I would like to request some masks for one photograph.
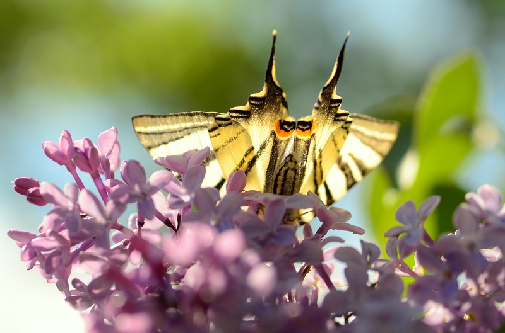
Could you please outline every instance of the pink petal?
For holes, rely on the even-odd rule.
[[[359,234],[361,235],[365,233],[365,230],[362,228],[349,223],[335,222],[331,225],[330,229],[335,230],[343,230],[351,232],[354,234]]]
[[[118,142],[116,142],[113,147],[111,152],[110,153],[107,157],[110,163],[110,168],[111,172],[114,172],[118,169],[120,160],[120,146]]]
[[[468,203],[474,206],[482,212],[480,213],[484,213],[483,210],[485,206],[485,203],[482,197],[476,193],[472,192],[470,192],[465,194],[465,199],[467,202]]]
[[[181,197],[187,195],[188,195],[188,193],[177,178],[175,178],[163,188],[167,193],[175,195]]]
[[[286,209],[290,209],[311,208],[315,206],[314,201],[311,197],[298,193],[288,197],[286,201]]]
[[[66,156],[61,152],[59,146],[54,142],[50,141],[46,141],[42,143],[42,148],[46,156],[48,157],[55,162],[61,165],[64,165],[69,160],[67,156]]]
[[[170,155],[165,157],[164,162],[162,166],[166,166],[170,170],[180,174],[184,174],[188,169],[187,162],[185,158],[179,155]]]
[[[208,147],[206,147],[202,149],[197,151],[193,154],[192,155],[189,160],[187,166],[189,168],[196,165],[199,165],[209,156],[210,152],[210,148]]]
[[[61,256],[60,251],[53,251],[53,252],[49,254],[45,261],[44,270],[46,274],[53,274],[56,270],[56,269],[62,265],[62,260]]]
[[[433,211],[438,205],[441,199],[441,197],[436,195],[435,196],[431,196],[425,200],[423,202],[420,206],[417,213],[417,216],[419,220],[424,221]]]
[[[394,226],[386,231],[384,234],[385,237],[399,236],[402,233],[408,230],[405,226]]]
[[[18,177],[20,178],[16,178],[13,182],[14,186],[14,190],[18,193],[22,195],[27,195],[29,189],[40,186],[40,183],[35,179],[28,177]]]
[[[234,192],[242,192],[246,185],[246,176],[244,171],[243,170],[239,170],[230,174],[226,185],[226,189],[227,193]]]
[[[274,238],[277,243],[283,246],[292,246],[297,240],[295,232],[296,227],[295,226],[283,225],[279,225],[275,230]]]
[[[352,214],[348,211],[344,209],[334,206],[332,206],[328,208],[331,212],[335,213],[336,217],[335,221],[338,222],[343,223],[348,221],[352,218]]]
[[[108,220],[113,221],[117,220],[124,212],[126,209],[127,205],[124,203],[111,200],[110,199],[105,206],[105,213],[108,219]]]
[[[143,200],[138,201],[138,210],[139,216],[141,216],[147,219],[151,219],[154,218],[155,212],[155,207],[152,199],[150,197]]]
[[[100,150],[101,153],[106,156],[110,154],[113,148],[117,141],[117,128],[113,127],[101,133],[98,137],[98,146]]]
[[[42,233],[48,230],[52,230],[57,228],[59,226],[65,221],[62,215],[62,210],[61,208],[57,208],[55,209],[54,209],[44,216],[42,224],[39,227],[39,232]]]
[[[276,272],[274,266],[269,266],[263,263],[260,263],[252,268],[247,277],[246,281],[248,286],[252,289],[261,297],[267,297],[271,293],[273,289],[276,284]]]
[[[380,250],[378,246],[372,243],[361,240],[360,241],[362,249],[362,254],[366,259],[367,257],[368,262],[373,262],[379,258],[380,254]]]
[[[323,240],[322,239],[322,244],[323,246],[327,244],[335,242],[339,243],[343,243],[346,241],[342,238],[337,236],[325,236]],[[326,259],[324,260],[329,260],[327,259]]]
[[[401,205],[397,210],[395,214],[395,217],[397,221],[407,226],[415,226],[417,220],[415,203],[411,200],[409,200]]]
[[[129,185],[145,185],[147,180],[146,177],[145,169],[144,168],[138,161],[134,160],[130,160],[126,162],[126,163],[124,171],[127,176],[128,181]]]
[[[62,154],[64,154],[69,161],[72,158],[73,154],[73,149],[74,147],[72,138],[70,134],[67,130],[64,130],[61,135],[60,137],[59,144],[59,148]]]
[[[479,218],[468,204],[461,204],[457,208],[454,214],[453,221],[456,228],[460,230],[461,234],[464,236],[468,236],[477,234],[480,224],[480,220]]]
[[[326,261],[333,260],[335,257],[335,253],[339,246],[331,246],[324,250],[323,253],[324,261]],[[342,238],[334,236],[330,236],[332,237],[326,237],[325,240],[326,240],[329,238],[333,238],[337,239],[334,241],[343,243],[344,241]]]
[[[446,235],[438,239],[434,246],[434,248],[437,252],[442,253],[461,252],[463,249],[463,245],[461,239],[460,239],[454,235]]]
[[[311,224],[309,223],[305,223],[307,224],[303,225],[303,231],[302,229],[303,236],[304,238],[308,238],[314,235]]]
[[[66,185],[65,183],[64,189],[63,191],[65,196],[73,203],[76,203],[78,199],[79,191],[79,190],[76,184],[72,183],[67,183]]]
[[[155,172],[149,177],[148,183],[152,188],[151,193],[154,193],[160,190],[174,179],[174,175],[171,173],[165,170],[160,170]]]
[[[86,189],[82,189],[80,193],[78,202],[83,212],[97,219],[101,222],[105,222],[107,219],[105,215],[104,207],[97,197],[91,192]]]
[[[127,185],[123,184],[124,185],[119,185],[114,187],[114,190],[110,193],[109,197],[111,200],[123,202],[128,202],[133,190]]]
[[[320,242],[320,237],[314,236],[314,237],[303,240],[299,245],[295,247],[291,257],[292,260],[298,262],[304,262],[308,264],[316,265],[322,263],[324,260],[321,241]]]
[[[209,192],[204,190],[205,189],[197,189],[195,194],[194,201],[195,208],[201,213],[204,214],[214,214],[216,205],[216,201],[214,197]]]
[[[114,282],[109,277],[104,274],[94,279],[89,283],[88,287],[88,291],[91,296],[96,299],[100,299],[108,295],[111,288]]]
[[[65,221],[65,225],[71,235],[75,235],[81,231],[82,220],[77,212],[70,214],[67,217]]]
[[[322,206],[326,207],[326,206],[319,197],[312,192],[310,191],[308,191],[307,194],[314,202],[315,206]]]
[[[48,202],[42,196],[40,193],[40,188],[39,188],[35,187],[37,188],[32,188],[28,190],[27,196],[27,200],[31,203],[39,206],[43,206],[47,204]]]
[[[153,332],[154,321],[151,314],[144,312],[138,312],[136,313],[123,313],[119,314],[115,320],[115,328],[117,331],[117,333],[128,333],[149,332]]]
[[[231,229],[218,234],[214,242],[213,247],[215,252],[219,257],[229,263],[239,257],[246,248],[245,238],[241,230],[237,229]]]
[[[65,300],[72,308],[78,311],[82,311],[87,309],[93,305],[94,305],[94,302],[89,296],[85,295],[73,295],[66,297]]]
[[[188,192],[193,193],[196,189],[200,187],[202,183],[205,176],[205,167],[201,165],[197,165],[199,166],[194,166],[188,169],[184,176],[183,181],[183,185],[187,190]]]
[[[52,250],[57,248],[61,245],[60,244],[56,239],[42,236],[43,237],[38,237],[32,240],[31,244],[34,249],[36,250],[43,251],[47,251]]]
[[[113,192],[116,187],[120,185],[125,185],[123,182],[118,179],[112,178],[113,179],[108,179],[104,181],[104,184],[106,189],[109,193]]]
[[[502,205],[502,201],[503,201],[500,191],[496,188],[488,184],[486,184],[481,186],[478,190],[478,194],[482,197],[485,203],[485,207],[492,212],[498,212],[500,209]]]
[[[365,267],[354,262],[350,262],[345,269],[345,273],[346,279],[349,283],[348,292],[355,293],[355,294],[360,293],[364,290],[368,280],[368,275]]]
[[[55,205],[67,207],[72,205],[72,202],[65,196],[64,192],[55,185],[51,183],[47,182],[42,182],[40,186],[40,193],[44,198],[46,200],[50,203]]]
[[[82,171],[86,173],[89,173],[93,171],[91,167],[88,162],[88,158],[86,157],[82,151],[75,151],[73,156],[73,160],[76,166]]]
[[[121,177],[126,184],[130,185],[130,180],[129,182],[128,176],[126,170],[127,161],[124,161],[121,163],[120,170]]]
[[[434,250],[429,248],[425,246],[420,246],[417,250],[417,258],[422,267],[429,269],[427,270],[438,272],[442,272],[446,270],[446,265],[437,255]]]
[[[12,230],[12,229],[7,232],[7,234],[9,237],[17,242],[22,243],[26,243],[37,237],[35,234],[29,232],[18,230]]]
[[[82,281],[77,278],[74,278],[71,282],[72,285],[77,291],[82,292],[87,292],[87,286]]]
[[[91,167],[92,171],[96,171],[100,165],[100,161],[99,154],[97,148],[93,146],[92,148],[91,146],[87,152],[89,163],[89,164]]]
[[[285,212],[285,204],[284,200],[280,199],[277,199],[272,202],[266,207],[264,216],[264,220],[274,228],[278,226],[281,222]]]
[[[243,231],[248,238],[254,238],[260,236],[266,235],[267,233],[272,232],[270,226],[262,220],[255,214],[247,212],[245,212],[239,215],[241,219],[239,222],[241,230]]]
[[[360,253],[355,249],[351,247],[342,247],[338,248],[335,252],[335,258],[340,261],[347,263],[358,263],[362,265],[366,265],[366,263],[364,259]]]
[[[230,193],[225,196],[218,205],[217,208],[220,219],[225,220],[232,218],[241,208],[242,201],[242,196],[237,193]]]

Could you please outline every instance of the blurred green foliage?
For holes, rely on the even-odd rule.
[[[4,77],[0,82],[3,92],[20,90],[27,87],[40,86],[58,90],[73,90],[93,94],[111,94],[123,88],[141,92],[144,97],[160,104],[169,104],[175,107],[172,112],[185,111],[189,100],[191,105],[225,111],[238,101],[234,92],[243,92],[244,100],[250,91],[261,90],[261,85],[243,78],[262,77],[264,64],[260,67],[246,49],[239,47],[238,38],[226,25],[221,24],[222,16],[202,11],[191,11],[191,7],[176,1],[161,5],[143,5],[139,2],[94,1],[72,2],[58,0],[40,1],[5,0],[0,3],[0,44],[3,50],[0,54],[0,73]]]
[[[439,233],[453,231],[452,215],[457,205],[464,201],[465,190],[456,184],[456,174],[461,171],[464,161],[476,147],[472,135],[479,121],[480,109],[481,77],[479,62],[474,54],[465,53],[449,59],[433,70],[422,91],[414,107],[412,121],[406,123],[410,127],[407,132],[411,135],[410,144],[406,146],[403,140],[408,140],[405,132],[400,133],[398,140],[400,154],[394,152],[385,164],[386,168],[376,171],[368,198],[373,234],[384,246],[386,241],[383,236],[385,231],[399,223],[393,219],[396,209],[407,200],[414,200],[417,206],[430,195],[441,195],[442,201],[426,226],[428,233],[435,238]],[[391,112],[390,116],[397,119],[404,117],[404,111]],[[405,147],[410,146],[404,155]],[[396,174],[396,183],[392,180]]]

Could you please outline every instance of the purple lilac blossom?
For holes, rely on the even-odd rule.
[[[88,333],[166,332],[350,332],[495,332],[505,320],[505,264],[501,254],[505,249],[505,225],[501,192],[489,185],[484,185],[475,193],[469,193],[454,214],[455,233],[432,239],[423,226],[441,199],[437,196],[428,197],[416,211],[415,203],[409,200],[398,208],[396,218],[402,225],[388,230],[386,252],[390,259],[380,258],[380,248],[373,243],[362,241],[360,250],[341,244],[346,240],[329,234],[329,230],[342,230],[363,235],[364,230],[349,223],[352,214],[340,208],[327,206],[313,193],[281,196],[253,191],[244,192],[247,176],[240,170],[229,175],[224,196],[213,188],[202,188],[205,171],[204,163],[210,152],[209,148],[154,159],[156,163],[170,170],[158,170],[148,178],[142,165],[134,160],[120,161],[116,129],[112,128],[99,135],[98,146],[88,139],[73,141],[69,132],[64,130],[58,143],[46,141],[42,144],[46,155],[60,165],[65,165],[76,181],[63,187],[26,177],[16,178],[13,189],[37,206],[52,204],[36,233],[12,229],[7,233],[21,249],[21,258],[30,270],[35,268],[47,282],[54,283],[68,304],[84,316]],[[311,209],[323,224],[315,232],[311,224],[304,225],[301,233],[296,234],[296,227],[282,224],[283,218],[294,209]],[[79,174],[88,175],[93,179],[98,195],[83,185]],[[78,270],[90,275],[88,280],[81,280],[71,275]],[[134,206],[136,211],[128,217],[124,216],[127,206]],[[404,259],[414,255],[415,266],[410,267]],[[401,277],[410,277],[412,281],[406,288]],[[335,259],[345,266],[339,275]],[[121,181],[113,175],[120,166]]]

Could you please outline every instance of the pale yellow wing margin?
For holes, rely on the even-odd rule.
[[[392,147],[398,135],[399,126],[399,122],[382,120],[367,116],[356,114],[350,114],[352,121],[348,135],[337,159],[325,177],[323,183],[319,184],[318,193],[327,206],[342,198],[353,185],[361,181],[366,175],[380,164]],[[326,157],[322,155],[323,163]]]
[[[191,112],[163,115],[140,115],[132,118],[133,127],[141,143],[153,157],[163,157],[170,155],[182,154],[186,151],[193,149],[201,149],[207,147],[211,148],[210,156],[206,159],[205,164],[207,168],[206,175],[203,186],[222,188],[225,182],[225,178],[215,156],[210,139],[208,129],[211,124],[213,124],[218,113],[214,112],[208,112],[195,111]]]

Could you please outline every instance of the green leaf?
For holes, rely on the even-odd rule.
[[[464,54],[448,60],[436,68],[425,85],[418,104],[416,116],[414,123],[414,143],[421,151],[431,140],[438,140],[440,136],[444,136],[452,133],[464,131],[467,133],[477,118],[477,109],[480,86],[479,67],[475,54]]]
[[[417,176],[412,188],[419,190],[422,188],[433,188],[433,184],[437,182],[447,182],[460,167],[472,149],[473,145],[470,136],[459,135],[458,136],[440,137],[436,140],[425,144],[422,149],[418,152],[420,161]]]
[[[418,101],[412,124],[412,141],[405,138],[407,132],[403,134],[400,144],[404,146],[406,141],[411,143],[410,151],[418,158],[418,165],[411,165],[412,184],[396,190],[391,189],[393,182],[382,168],[374,172],[372,186],[367,196],[372,224],[370,230],[383,248],[387,240],[383,236],[385,231],[399,223],[394,218],[396,209],[407,200],[413,200],[417,207],[430,195],[441,195],[443,201],[426,223],[427,231],[435,238],[441,233],[453,230],[452,215],[458,204],[464,200],[464,191],[454,184],[455,175],[474,147],[471,134],[477,119],[480,88],[479,69],[475,55],[465,54],[451,59],[435,69],[428,80]]]
[[[428,221],[425,226],[428,233],[433,236],[438,235],[443,233],[454,232],[454,226],[452,222],[454,211],[460,203],[464,201],[465,191],[455,184],[451,182],[452,183],[438,184],[430,191],[441,196],[442,200]]]
[[[392,183],[385,169],[379,166],[369,177],[372,177],[371,188],[370,192],[366,191],[364,192],[368,194],[366,199],[372,223],[368,229],[367,227],[367,235],[371,234],[377,241],[383,249],[387,240],[384,236],[385,231],[386,231],[393,226],[398,224],[394,217],[394,213],[396,209],[397,200],[395,196],[395,190],[391,190]]]

